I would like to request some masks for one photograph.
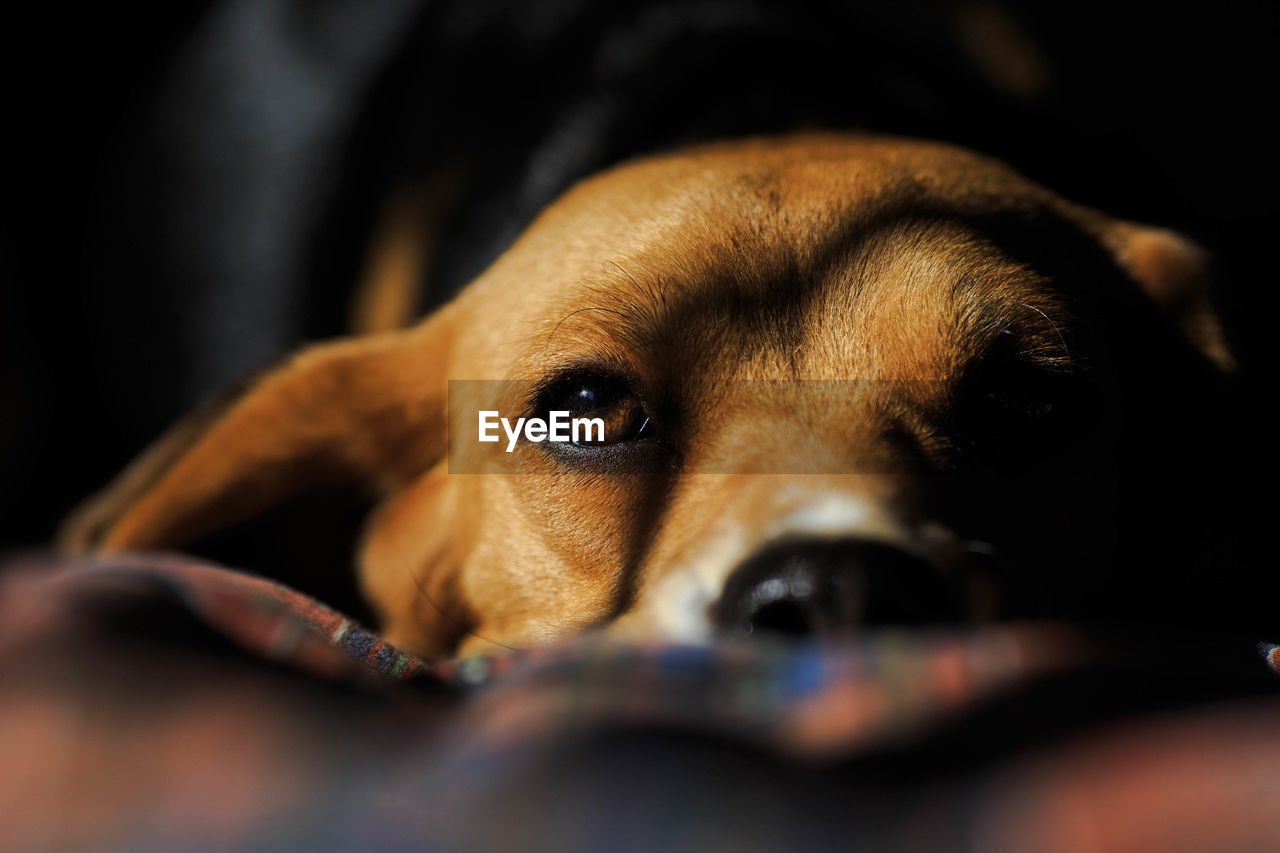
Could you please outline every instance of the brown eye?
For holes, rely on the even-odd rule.
[[[567,411],[572,419],[585,418],[596,422],[583,429],[573,444],[582,447],[598,447],[645,439],[653,433],[653,427],[642,401],[621,378],[601,374],[576,372],[555,380],[539,394],[539,409],[544,412]]]

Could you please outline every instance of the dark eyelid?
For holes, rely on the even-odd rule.
[[[1050,374],[1067,375],[1076,372],[1076,361],[1063,335],[1056,324],[1047,322],[1016,326],[1007,326],[992,336],[975,361],[978,366],[998,359],[1010,360]]]
[[[552,397],[567,392],[572,385],[589,381],[614,384],[643,399],[636,388],[636,384],[630,373],[611,360],[587,358],[562,365],[534,383],[525,400],[523,407],[528,416],[542,416]]]

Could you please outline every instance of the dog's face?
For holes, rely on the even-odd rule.
[[[1063,201],[994,162],[944,146],[887,139],[813,136],[719,145],[628,165],[584,183],[543,214],[513,247],[454,301],[415,329],[316,348],[276,370],[218,416],[176,430],[75,521],[73,538],[109,548],[175,546],[326,481],[359,480],[381,495],[359,551],[361,580],[390,640],[421,653],[528,644],[596,625],[635,637],[702,639],[717,630],[810,632],[866,625],[1086,613],[1112,585],[1112,561],[1132,484],[1125,474],[1126,434],[1149,429],[1126,397],[1132,377],[1186,368],[1168,362],[1196,349],[1222,369],[1231,366],[1206,298],[1203,262],[1195,248],[1174,235],[1114,221]],[[603,420],[603,441],[480,443],[476,416],[484,410],[514,419],[564,411]],[[1140,349],[1114,340],[1160,340],[1161,308],[1182,336]]]

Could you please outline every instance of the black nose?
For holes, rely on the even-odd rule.
[[[918,625],[958,619],[958,609],[939,571],[931,564],[900,549],[879,542],[847,539],[779,542],[754,555],[732,572],[712,614],[716,627],[727,632],[745,634],[767,631],[796,635],[809,635],[886,625]]]

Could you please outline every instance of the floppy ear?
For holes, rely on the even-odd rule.
[[[357,485],[383,491],[430,466],[446,452],[446,361],[452,340],[443,312],[421,327],[364,338],[344,340],[307,349],[268,373],[232,401],[195,414],[174,427],[99,494],[90,499],[66,521],[59,535],[59,544],[74,551],[178,547],[250,517],[285,500],[318,487]]]
[[[1183,334],[1200,352],[1222,371],[1232,372],[1239,366],[1231,352],[1211,298],[1212,275],[1209,254],[1190,239],[1172,231],[1120,221],[1107,221],[1102,228],[1100,238],[1118,262],[1145,294],[1166,311]]]

